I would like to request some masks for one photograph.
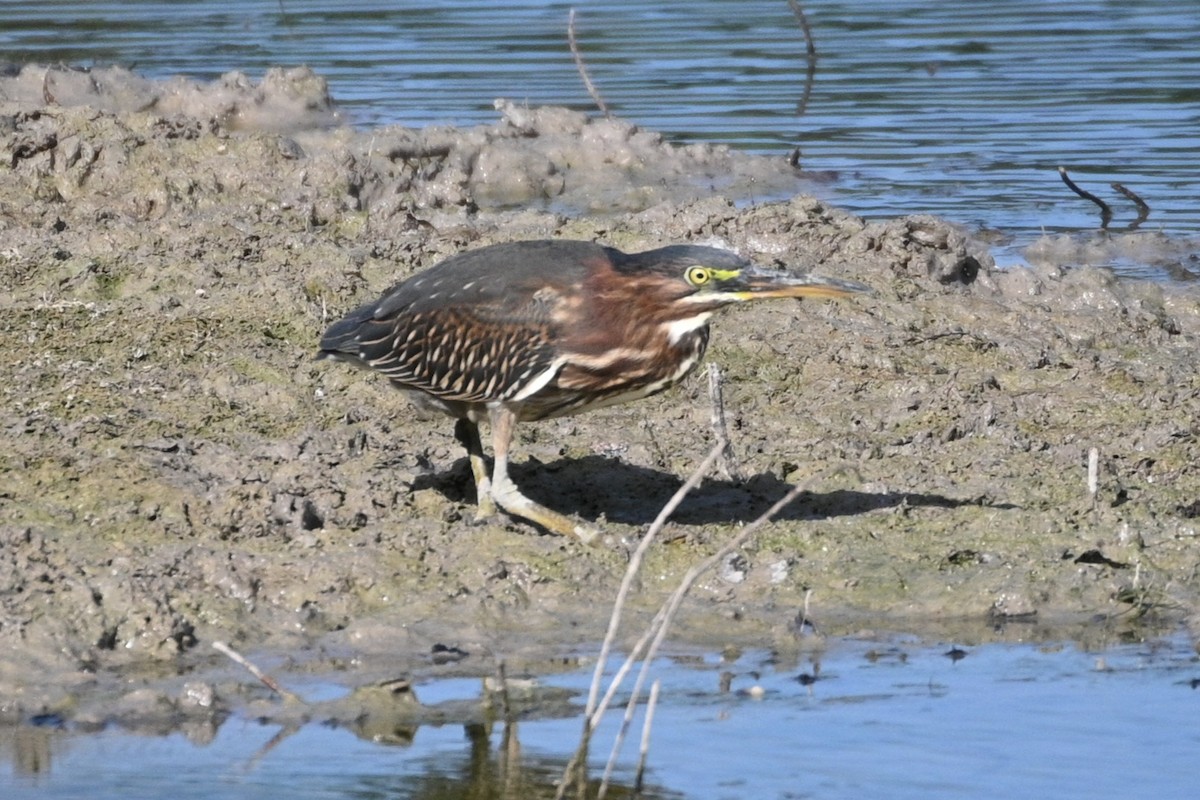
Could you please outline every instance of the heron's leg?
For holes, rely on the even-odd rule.
[[[492,431],[494,458],[491,486],[491,495],[497,505],[508,513],[534,522],[551,532],[563,535],[575,536],[585,543],[590,543],[599,531],[539,504],[524,496],[508,476],[508,452],[517,420],[515,412],[504,404],[489,405],[489,414]]]
[[[478,425],[471,419],[464,417],[456,421],[454,432],[455,438],[466,448],[476,487],[477,497],[477,520],[493,516],[496,512],[496,506],[491,494],[491,483],[485,458],[483,453]]]

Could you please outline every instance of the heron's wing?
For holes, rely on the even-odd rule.
[[[329,328],[321,342],[322,355],[353,361],[380,372],[404,388],[421,390],[445,399],[468,402],[486,402],[496,400],[524,400],[555,377],[563,362],[560,350],[560,327],[553,312],[560,299],[555,291],[543,288],[517,305],[509,297],[473,297],[471,302],[444,301],[439,307],[423,303],[386,303],[399,295],[395,292],[379,302],[360,307]]]
[[[402,313],[386,319],[373,318],[359,328],[357,336],[358,358],[396,383],[407,388],[416,388],[446,399],[468,402],[520,399],[524,389],[534,380],[548,380],[557,369],[554,330],[545,324],[527,323],[497,325],[471,307],[452,307],[430,312]]]
[[[428,392],[441,398],[469,402],[501,400],[525,401],[553,380],[566,361],[562,347],[564,327],[571,319],[572,306],[582,295],[582,282],[589,268],[610,258],[606,249],[588,242],[548,241],[504,244],[461,253],[393,287],[376,302],[360,307],[329,328],[321,342],[322,355],[354,361],[386,374],[395,384]]]

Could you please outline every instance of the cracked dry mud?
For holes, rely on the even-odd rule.
[[[708,147],[676,147],[622,122],[500,103],[496,125],[464,130],[313,128],[331,119],[322,81],[303,70],[211,87],[147,84],[128,74],[106,74],[72,91],[73,72],[55,75],[56,102],[20,93],[29,76],[8,77],[0,107],[0,395],[0,683],[6,720],[47,708],[77,708],[112,675],[170,676],[223,662],[205,644],[217,640],[330,668],[348,658],[385,658],[391,671],[420,667],[434,642],[451,641],[475,652],[544,652],[598,639],[631,545],[713,442],[705,376],[645,402],[518,428],[514,475],[532,498],[603,526],[604,543],[591,549],[510,520],[474,525],[470,471],[446,418],[422,418],[378,377],[311,358],[329,321],[405,276],[464,248],[523,238],[589,238],[630,250],[688,241],[730,247],[764,264],[813,269],[873,285],[876,296],[842,302],[778,302],[731,310],[715,319],[710,359],[724,370],[726,410],[741,477],[711,477],[680,508],[642,573],[635,614],[654,607],[685,571],[802,480],[812,489],[695,590],[677,638],[786,647],[804,599],[825,631],[909,630],[959,638],[1142,635],[1190,623],[1197,605],[1200,383],[1196,370],[1200,298],[1193,286],[1126,281],[1091,267],[995,270],[985,248],[945,221],[921,216],[867,223],[808,195],[815,186],[782,162]],[[1098,451],[1097,493],[1087,491],[1091,449]],[[764,193],[792,199],[745,204]]]

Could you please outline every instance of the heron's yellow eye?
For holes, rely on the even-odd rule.
[[[695,266],[689,268],[686,273],[686,280],[692,285],[696,287],[704,286],[711,278],[711,271],[705,267]]]

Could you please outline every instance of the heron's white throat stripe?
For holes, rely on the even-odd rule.
[[[672,345],[678,344],[681,339],[705,326],[713,313],[705,312],[695,316],[662,323],[663,330],[667,333],[669,341]]]

